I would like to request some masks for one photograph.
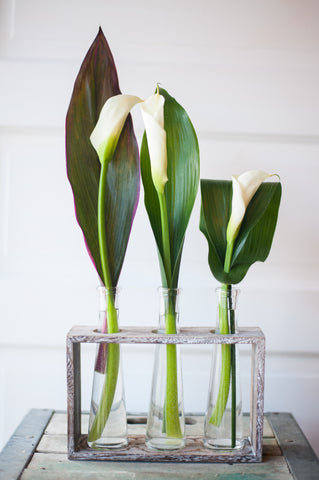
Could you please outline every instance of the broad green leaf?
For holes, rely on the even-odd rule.
[[[76,80],[66,119],[66,139],[67,173],[73,191],[77,220],[82,230],[88,250],[101,280],[103,276],[101,266],[98,239],[97,216],[97,205],[99,181],[101,165],[97,155],[89,139],[98,119],[100,111],[108,98],[120,93],[116,69],[112,55],[101,28],[82,64]],[[106,229],[108,254],[113,286],[117,285],[118,280],[122,266],[139,195],[139,164],[137,143],[134,134],[130,116],[126,122],[113,157],[109,164],[107,175],[107,191],[105,199],[106,207]]]
[[[232,188],[232,181],[201,180],[201,186],[202,204],[201,208],[200,229],[207,238],[209,249],[209,263],[211,271],[217,280],[226,284],[237,284],[243,279],[251,265],[257,261],[265,261],[270,251],[276,226],[281,196],[281,184],[277,182],[262,183],[248,206],[234,247],[230,272],[226,273],[224,269],[224,263],[227,243],[226,238],[226,231],[231,212]]]
[[[224,267],[224,263],[227,243],[226,238],[227,227],[231,212],[232,184],[230,181],[216,180],[201,180],[201,202],[200,225],[200,229],[207,238],[209,249],[209,266],[214,276],[223,283],[227,283],[220,279],[225,276]]]
[[[165,186],[165,194],[168,214],[172,276],[172,283],[168,286],[163,264],[163,249],[160,210],[158,196],[152,180],[149,155],[146,135],[144,134],[141,147],[141,168],[145,197],[145,204],[158,249],[163,287],[176,288],[178,284],[178,280],[182,250],[187,227],[198,189],[199,175],[199,149],[197,137],[192,124],[185,110],[161,87],[158,92],[165,97],[164,110],[164,126],[167,136],[167,171],[168,181]]]

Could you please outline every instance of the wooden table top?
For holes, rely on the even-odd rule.
[[[56,412],[51,410],[33,409],[25,417],[0,454],[0,480],[34,480],[41,479],[46,480],[69,479],[148,480],[178,479],[215,480],[319,480],[319,463],[317,458],[292,415],[288,413],[269,413],[265,415],[263,442],[263,463],[243,464],[214,464],[129,462],[89,461],[73,461],[67,459],[67,417],[65,412]],[[85,428],[88,418],[87,414],[82,415],[82,424]]]

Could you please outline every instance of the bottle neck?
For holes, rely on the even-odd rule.
[[[179,332],[179,299],[181,291],[180,289],[170,289],[161,287],[159,290],[160,305],[159,318],[159,324],[158,331],[159,333],[174,334]]]
[[[117,287],[108,288],[101,286],[97,288],[99,296],[99,330],[103,333],[107,333],[110,329],[110,328],[114,330],[114,322],[118,323],[118,308],[119,288]]]
[[[231,285],[227,285],[223,284],[222,286],[216,289],[218,300],[217,314],[216,321],[216,333],[227,334],[236,333],[238,320],[237,315],[238,296],[240,292],[239,288],[235,287]]]

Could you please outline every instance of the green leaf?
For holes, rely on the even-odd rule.
[[[82,230],[88,250],[101,280],[103,276],[101,265],[98,238],[97,215],[98,192],[101,164],[89,138],[96,124],[102,107],[108,98],[120,93],[116,69],[112,55],[101,28],[83,62],[76,80],[66,119],[66,141],[67,173],[73,191],[77,220]],[[126,122],[113,157],[109,165],[107,175],[107,186],[105,198],[106,214],[105,218],[108,254],[113,287],[117,285],[124,258],[132,224],[137,205],[139,193],[139,163],[137,143],[134,134],[131,117],[129,117]]]
[[[200,225],[200,229],[207,238],[209,249],[209,257],[208,259],[211,270],[214,276],[223,283],[228,283],[221,280],[221,275],[224,279],[224,262],[227,244],[226,237],[227,226],[230,215],[232,190],[232,185],[230,181],[216,180],[201,180],[201,202]]]
[[[141,148],[141,170],[145,196],[144,201],[156,242],[158,251],[163,285],[172,288],[177,288],[182,251],[186,230],[197,193],[199,180],[199,149],[197,137],[192,124],[185,110],[161,87],[158,92],[165,97],[164,112],[164,126],[167,136],[167,171],[168,181],[165,187],[165,193],[168,216],[169,229],[172,277],[171,285],[168,284],[164,269],[164,258],[160,209],[158,195],[152,180],[149,155],[146,134],[143,138]]]
[[[227,225],[231,214],[232,186],[232,181],[206,180],[201,180],[201,192],[202,198],[200,222],[200,229],[207,238],[209,249],[209,255],[208,259],[211,271],[217,280],[226,284],[237,284],[243,279],[251,265],[257,261],[265,261],[270,251],[277,222],[281,196],[281,184],[277,182],[262,183],[247,207],[241,228],[235,243],[233,252],[230,273],[225,273],[224,264],[227,244],[226,237]]]

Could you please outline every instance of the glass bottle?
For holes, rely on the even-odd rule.
[[[88,444],[91,448],[100,449],[115,449],[124,447],[128,444],[127,435],[127,423],[123,379],[121,365],[120,344],[110,343],[99,343],[96,348],[95,364],[93,381],[89,422]],[[99,287],[100,308],[99,315],[100,331],[108,334],[111,317],[118,325],[119,310],[118,309],[118,289],[114,288],[109,289],[104,287]]]
[[[243,420],[241,390],[239,357],[238,344],[214,344],[208,401],[205,418],[204,437],[204,446],[211,449],[222,449],[229,450],[242,448],[244,443],[243,430]],[[218,297],[218,305],[216,334],[231,334],[236,333],[237,325],[237,300],[239,293],[239,289],[230,285],[223,285],[216,290]]]
[[[179,449],[185,446],[185,423],[183,403],[182,368],[181,368],[180,345],[170,344],[157,344],[155,348],[155,353],[151,397],[148,415],[146,433],[146,445],[150,448],[160,450],[174,450]],[[175,289],[159,288],[160,302],[159,324],[158,333],[175,334],[179,332],[179,303],[180,289]]]

